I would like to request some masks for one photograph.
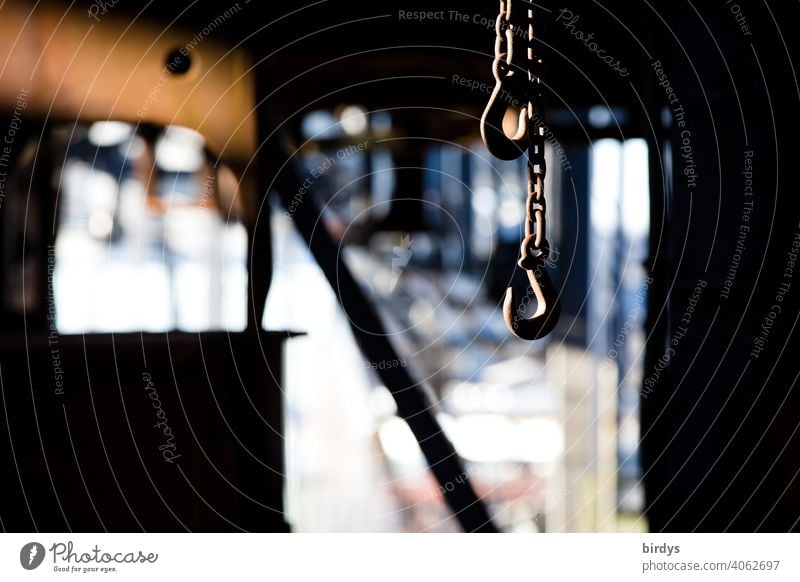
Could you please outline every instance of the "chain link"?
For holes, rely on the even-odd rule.
[[[546,171],[544,125],[545,112],[540,79],[542,61],[535,53],[533,11],[529,4],[522,4],[521,0],[505,0],[500,2],[500,10],[496,21],[495,68],[508,84],[507,91],[516,99],[525,104],[528,141],[527,188],[525,239],[521,246],[520,267],[529,270],[535,268],[540,261],[548,259],[549,247],[546,236],[546,212],[545,185]],[[520,34],[524,30],[525,44],[524,59],[515,48],[515,40]],[[517,5],[522,6],[526,14],[524,28],[520,16],[522,12],[515,9]]]
[[[517,159],[527,148],[527,189],[525,227],[525,236],[520,246],[519,267],[527,271],[532,290],[537,299],[537,313],[532,319],[522,320],[519,297],[509,287],[504,304],[504,316],[509,327],[517,336],[526,339],[538,339],[554,328],[560,313],[559,297],[545,270],[551,249],[547,240],[545,182],[547,171],[545,155],[545,112],[541,80],[542,60],[537,53],[534,44],[534,16],[531,4],[523,0],[501,0],[497,21],[493,70],[497,84],[481,120],[481,132],[484,142],[491,153],[504,160]],[[525,104],[520,111],[516,134],[512,137],[506,135],[502,127],[507,108],[497,99],[502,90],[516,102]]]

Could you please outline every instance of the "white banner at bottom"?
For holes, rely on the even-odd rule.
[[[380,582],[483,581],[661,580],[726,581],[731,580],[800,581],[799,537],[792,534],[542,534],[465,535],[461,534],[4,534],[0,536],[0,580],[158,581],[163,580],[295,581],[336,580]]]

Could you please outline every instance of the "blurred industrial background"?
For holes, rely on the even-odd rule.
[[[545,68],[549,267],[562,301],[562,321],[547,339],[524,343],[508,333],[500,307],[507,286],[526,279],[516,264],[525,216],[525,160],[499,162],[481,144],[478,119],[495,83],[491,74],[497,1],[273,4],[209,2],[9,3],[0,6],[1,228],[0,358],[3,489],[0,523],[5,530],[191,530],[451,532],[465,529],[446,494],[469,483],[498,530],[512,532],[796,530],[798,511],[794,330],[796,291],[786,286],[767,338],[761,336],[799,223],[786,161],[796,147],[797,78],[790,65],[794,39],[776,34],[798,6],[742,1],[738,11],[683,2],[532,2]],[[311,211],[381,321],[398,357],[376,361],[365,356],[341,301],[356,300],[327,280],[294,219]],[[455,482],[438,479],[379,370],[398,367],[409,373],[463,464]]]

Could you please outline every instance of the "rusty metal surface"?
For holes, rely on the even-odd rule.
[[[196,43],[197,33],[178,27],[169,27],[144,19],[126,19],[122,13],[108,12],[99,23],[80,10],[70,10],[52,3],[34,7],[20,1],[4,2],[0,16],[0,107],[12,110],[21,91],[27,91],[27,114],[50,120],[91,122],[110,119],[133,123],[162,125],[173,124],[189,127],[204,135],[210,150],[233,165],[252,159],[256,140],[255,95],[251,61],[246,52],[206,38]]]
[[[544,101],[542,96],[540,72],[542,63],[534,48],[534,11],[521,0],[502,0],[496,23],[495,55],[493,69],[496,84],[482,117],[480,125],[483,141],[490,153],[503,160],[510,160],[520,157],[527,148],[527,190],[525,236],[520,247],[519,267],[526,271],[530,288],[523,299],[512,286],[507,289],[503,309],[505,321],[510,331],[519,338],[529,340],[539,339],[551,332],[559,320],[560,308],[558,294],[546,269],[550,248],[546,236],[546,210],[545,187],[546,167],[544,147]],[[536,310],[532,317],[526,318],[524,313],[533,295],[536,301]],[[504,127],[504,118],[512,110],[513,124],[511,136]]]

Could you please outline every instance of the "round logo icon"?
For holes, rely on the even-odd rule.
[[[23,546],[20,552],[20,562],[23,568],[27,570],[32,570],[41,565],[45,557],[45,549],[42,544],[35,542],[30,542]]]

